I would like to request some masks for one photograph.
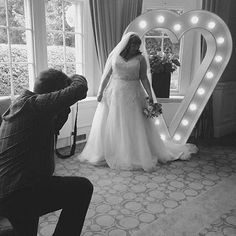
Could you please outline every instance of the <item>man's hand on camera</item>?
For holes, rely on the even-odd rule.
[[[70,86],[71,82],[72,84],[72,80],[69,76],[66,81],[67,86]]]
[[[77,74],[75,74],[70,77],[70,78],[72,82],[75,80],[80,80],[80,82],[86,86],[87,86],[87,81],[85,77],[81,75]]]

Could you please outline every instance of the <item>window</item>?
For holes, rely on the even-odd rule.
[[[0,96],[9,96],[13,97],[21,93],[23,89],[32,89],[35,78],[39,72],[50,67],[61,70],[69,75],[77,73],[86,75],[86,68],[91,78],[91,62],[89,69],[83,61],[88,60],[85,51],[85,47],[91,46],[90,35],[85,37],[84,32],[88,32],[87,26],[83,24],[88,24],[87,15],[83,12],[89,10],[87,2],[83,0],[45,0],[41,1],[35,0],[0,0],[0,71],[1,75],[0,80]]]
[[[14,1],[16,0],[0,0],[0,75],[1,73],[0,82],[0,96],[9,96],[13,97],[21,92],[25,88],[30,88],[30,82],[29,78],[34,76],[34,70],[32,52],[32,28],[29,20],[27,16],[26,2],[23,0]]]
[[[171,54],[175,55],[178,59],[180,55],[180,42],[173,42],[170,37],[166,29],[157,29],[159,28],[149,31],[145,36],[145,43],[147,52],[149,56],[151,55],[164,54],[167,49],[170,49]],[[177,67],[175,71],[172,73],[171,78],[170,90],[173,91],[179,91],[179,67]]]
[[[45,0],[46,20],[47,46],[48,66],[53,68],[62,70],[68,74],[83,73],[83,40],[82,13],[83,3],[79,1],[53,0]]]
[[[155,28],[146,33],[145,38],[145,46],[148,56],[153,55],[163,55],[167,49],[170,50],[171,55],[172,55],[181,60],[182,55],[181,46],[181,41],[176,41],[176,39],[172,36],[173,34],[169,30],[160,28]],[[176,67],[176,69],[171,75],[170,93],[172,94],[176,94],[180,93],[180,73],[181,67]],[[180,14],[184,13],[182,9],[173,9],[171,10],[177,13]]]

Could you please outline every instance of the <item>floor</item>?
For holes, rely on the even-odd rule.
[[[189,236],[193,235],[204,236],[218,236],[223,235],[232,236],[236,234],[236,134],[231,135],[218,139],[206,140],[202,140],[197,143],[201,151],[189,161],[177,161],[167,164],[159,166],[157,171],[153,173],[146,173],[142,171],[118,171],[112,170],[107,167],[95,167],[88,164],[82,164],[78,162],[76,156],[66,160],[57,159],[56,168],[56,174],[64,176],[68,175],[79,176],[86,176],[94,185],[94,192],[84,225],[82,236],[150,236],[154,235],[167,236]],[[47,236],[51,235],[55,227],[60,211],[59,211],[40,217],[39,233],[38,236]],[[77,146],[77,156],[83,148],[84,144]]]

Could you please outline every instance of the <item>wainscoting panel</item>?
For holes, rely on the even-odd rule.
[[[157,102],[162,104],[163,117],[164,117],[167,127],[168,128],[180,105],[183,99],[183,96],[174,96],[176,97],[164,98],[157,98]]]
[[[218,84],[213,93],[213,108],[214,130],[214,137],[220,137],[231,133],[236,131],[236,82],[223,82]]]
[[[76,137],[77,143],[78,143],[86,141],[89,134],[94,114],[97,106],[97,102],[96,97],[87,97],[87,98],[83,100],[78,102],[78,109],[77,128],[77,139]],[[72,133],[74,129],[74,124],[76,112],[76,106],[77,104],[74,104],[71,108],[71,112],[69,116],[68,120],[63,127],[60,132],[60,137],[59,135],[57,147],[59,148],[69,146],[72,144]]]

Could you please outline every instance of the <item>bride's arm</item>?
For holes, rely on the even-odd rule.
[[[112,73],[112,69],[110,69],[107,75],[102,81],[99,88],[97,98],[97,100],[99,103],[102,99],[104,90],[106,87],[109,81],[110,77]]]
[[[147,75],[147,66],[145,58],[142,55],[140,62],[140,78],[143,86],[147,93],[149,97],[150,102],[153,102],[153,99],[150,85]]]

